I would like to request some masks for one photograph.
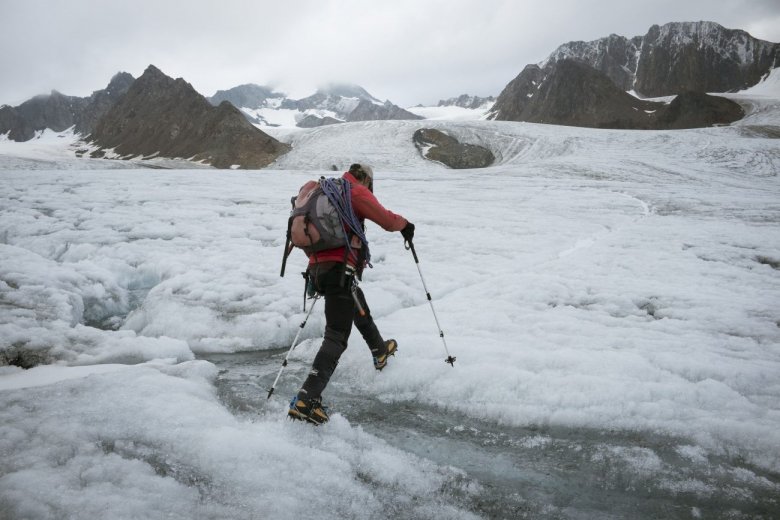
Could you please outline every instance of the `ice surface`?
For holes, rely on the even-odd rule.
[[[448,504],[448,494],[469,494],[458,471],[436,466],[394,449],[336,417],[328,428],[318,430],[278,420],[284,411],[283,402],[271,407],[267,415],[251,422],[233,417],[217,400],[211,384],[217,372],[209,362],[195,361],[177,365],[149,364],[23,390],[4,390],[0,418],[0,451],[4,454],[0,467],[0,503],[10,518],[129,518],[291,518],[307,518],[314,510],[322,518],[354,518],[381,517],[394,509],[411,518],[471,518],[475,517]],[[376,492],[375,487],[393,489],[394,493]]]
[[[194,354],[288,348],[301,320],[303,254],[291,257],[286,278],[278,277],[290,196],[308,179],[362,160],[375,166],[378,199],[417,224],[415,244],[456,367],[449,367],[414,264],[400,237],[368,224],[375,269],[367,272],[362,286],[383,334],[398,339],[401,352],[379,377],[356,333],[332,380],[338,392],[393,406],[419,403],[456,418],[447,428],[467,435],[469,420],[510,428],[562,428],[660,435],[681,439],[673,455],[695,465],[714,456],[746,461],[756,470],[743,478],[776,493],[776,485],[756,472],[780,472],[780,317],[777,312],[780,257],[780,141],[754,131],[755,124],[778,126],[778,99],[743,92],[732,96],[752,108],[752,120],[729,127],[668,132],[609,131],[490,121],[391,121],[352,123],[307,130],[275,129],[295,147],[267,171],[105,169],[126,163],[74,158],[67,136],[49,144],[0,142],[0,347],[0,354],[17,363],[56,363],[26,371],[5,367],[0,374],[0,509],[22,518],[98,517],[102,511],[118,511],[117,518],[298,518],[315,509],[325,518],[364,518],[388,513],[415,518],[470,518],[481,490],[478,480],[459,469],[457,455],[446,465],[390,445],[339,414],[336,400],[332,423],[317,430],[284,421],[285,398],[273,398],[258,414],[232,415],[217,398],[213,363],[193,360]],[[596,446],[589,463],[607,468],[617,463],[675,493],[716,494],[712,481],[675,479],[656,451],[642,446]],[[410,139],[415,130],[427,126],[445,129],[463,141],[491,147],[497,165],[483,170],[450,170],[422,159]],[[291,362],[305,368],[315,353],[323,326],[321,309],[313,314]],[[545,450],[555,442],[531,436],[523,450]],[[74,366],[110,363],[93,371]]]

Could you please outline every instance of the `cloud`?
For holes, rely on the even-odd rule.
[[[744,28],[758,37],[778,41],[780,8],[774,0],[726,2],[662,0],[648,2],[551,0],[543,1],[490,0],[397,0],[393,2],[298,0],[277,3],[243,0],[173,2],[164,0],[69,0],[0,0],[0,59],[0,103],[17,104],[33,95],[55,88],[67,94],[83,96],[106,85],[111,76],[122,69],[137,76],[151,63],[167,74],[185,79],[205,95],[243,83],[275,84],[294,97],[309,95],[320,84],[334,81],[358,83],[374,95],[406,106],[465,93],[495,96],[526,64],[539,61],[561,44],[573,40],[589,40],[615,33],[630,37],[642,34],[655,22],[708,19],[732,28]]]

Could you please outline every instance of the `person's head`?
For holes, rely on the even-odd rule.
[[[360,183],[368,188],[373,193],[373,182],[374,176],[372,168],[368,165],[364,164],[357,163],[350,165],[349,173],[353,175]]]

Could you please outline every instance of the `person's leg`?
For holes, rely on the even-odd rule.
[[[342,288],[341,283],[342,277],[340,268],[335,268],[319,275],[315,281],[318,291],[324,295],[325,307],[326,327],[323,342],[313,362],[311,370],[298,395],[302,399],[315,399],[320,398],[334,371],[341,356],[346,349],[353,321],[354,303],[349,288],[349,280],[348,276]]]
[[[356,294],[365,313],[362,317],[356,305],[355,312],[354,322],[367,344],[372,354],[374,365],[377,370],[381,370],[386,366],[388,357],[394,355],[397,349],[397,342],[393,339],[384,341],[374,321],[362,290],[358,287],[356,290]]]
[[[354,315],[354,323],[364,339],[374,357],[383,353],[385,348],[385,343],[371,315],[370,309],[366,301],[363,291],[358,287],[356,290],[356,294],[365,313],[364,315],[361,315],[356,305]]]

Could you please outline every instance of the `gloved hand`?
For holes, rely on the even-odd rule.
[[[410,222],[408,222],[406,226],[401,230],[401,234],[406,242],[412,242],[414,235],[415,225]]]

